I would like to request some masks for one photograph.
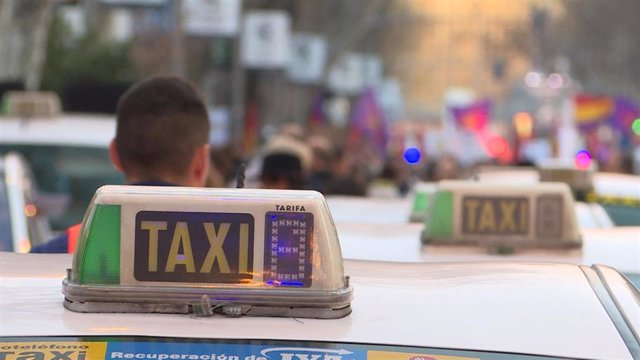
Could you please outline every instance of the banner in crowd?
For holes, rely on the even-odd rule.
[[[479,131],[485,129],[489,122],[490,122],[492,110],[492,103],[490,99],[484,99],[472,103],[466,106],[461,106],[451,107],[450,109],[456,123],[459,127],[475,131]]]
[[[620,145],[623,150],[628,150],[632,144],[632,135],[633,137],[632,125],[634,120],[640,117],[640,106],[630,99],[622,97],[615,97],[600,95],[580,94],[575,97],[575,122],[577,127],[584,133],[589,133],[595,131],[598,127],[603,126],[607,127],[614,131],[619,137]]]
[[[382,155],[386,152],[388,137],[386,120],[373,91],[368,87],[358,99],[352,109],[348,133],[348,140],[350,145],[358,144],[371,146],[375,150]]]
[[[585,138],[588,148],[600,162],[605,162],[609,159],[615,148],[624,151],[629,151],[633,146],[633,134],[632,125],[634,120],[640,117],[640,107],[630,99],[622,97],[617,97],[602,95],[580,94],[575,97],[575,123]],[[603,138],[602,134],[611,134]]]
[[[602,124],[609,122],[614,114],[616,105],[614,99],[608,96],[587,94],[579,94],[574,97],[575,111],[575,123],[578,128],[582,130],[585,130],[596,127]]]
[[[621,134],[621,145],[622,149],[627,150],[631,149],[633,145],[633,139],[634,133],[632,128],[634,120],[640,118],[640,106],[627,98],[617,98],[615,102],[615,110],[612,121],[612,126]]]

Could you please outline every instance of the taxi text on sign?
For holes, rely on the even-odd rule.
[[[253,270],[254,217],[247,213],[168,212],[158,211],[141,211],[136,215],[135,236],[134,276],[137,280],[142,281],[233,283],[251,279]]]
[[[465,234],[480,234],[495,235],[499,234],[526,235],[529,230],[528,218],[529,210],[529,200],[525,197],[506,197],[502,198],[474,196],[465,196],[462,201],[463,222],[462,229]]]
[[[544,194],[536,197],[533,203],[526,197],[498,197],[466,196],[462,198],[462,230],[464,234],[479,235],[527,235],[530,231],[530,215],[533,210],[533,215],[535,238],[561,238],[563,228],[563,200],[560,195]]]

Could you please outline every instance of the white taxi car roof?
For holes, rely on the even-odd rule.
[[[607,264],[625,273],[640,274],[640,227],[617,227],[598,229],[582,229],[583,249],[528,249],[519,251],[511,255],[489,254],[487,249],[477,246],[443,245],[422,245],[419,239],[424,228],[423,224],[380,224],[374,227],[359,223],[336,223],[344,259],[407,262],[458,262],[481,261],[523,261],[563,263],[589,265],[594,264]]]
[[[640,199],[640,176],[636,175],[613,173],[601,173],[599,172],[594,174],[594,190],[597,195],[602,196],[622,197],[623,198]]]
[[[576,202],[575,204],[576,208],[576,213],[577,221],[581,229],[590,228],[610,228],[615,226],[612,220],[603,207],[597,203]]]
[[[365,197],[343,196],[332,196],[330,195],[325,197],[332,214],[333,219],[337,222],[356,222],[372,224],[400,224],[407,223],[411,210],[411,200],[409,197],[403,198],[377,198]]]
[[[64,114],[53,118],[39,118],[23,119],[12,117],[0,116],[0,144],[17,144],[80,146],[87,147],[106,148],[115,135],[116,127],[115,116],[88,114]]]
[[[573,265],[512,263],[414,264],[356,261],[345,261],[345,270],[350,275],[356,294],[351,315],[337,320],[326,320],[254,317],[232,318],[196,318],[183,315],[145,314],[87,314],[68,311],[62,306],[61,283],[65,270],[72,263],[69,255],[12,254],[0,252],[0,308],[2,316],[1,336],[152,336],[197,338],[299,340],[398,345],[509,352],[577,358],[628,359],[633,358],[622,337],[595,293],[586,275],[594,276],[596,270]]]

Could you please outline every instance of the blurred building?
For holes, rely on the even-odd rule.
[[[390,17],[395,19],[384,33],[383,52],[387,71],[400,79],[409,111],[414,114],[438,114],[444,93],[451,87],[459,87],[471,89],[478,95],[502,98],[514,81],[520,79],[532,68],[538,47],[532,34],[534,9],[544,9],[550,14],[559,14],[562,8],[560,0],[533,0],[523,1],[501,0],[409,0],[400,2],[393,2]]]

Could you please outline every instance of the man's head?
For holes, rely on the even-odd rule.
[[[116,136],[110,147],[112,161],[116,167],[123,172],[129,183],[138,182],[161,181],[187,186],[203,186],[209,167],[209,154],[208,143],[210,126],[206,108],[198,92],[192,84],[180,78],[171,76],[156,76],[135,84],[120,98],[117,108],[117,125]]]

